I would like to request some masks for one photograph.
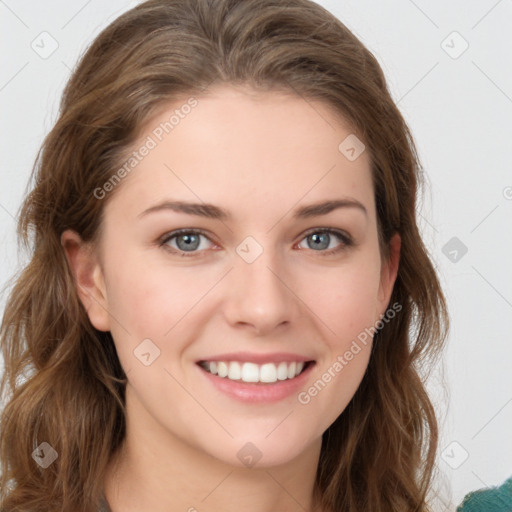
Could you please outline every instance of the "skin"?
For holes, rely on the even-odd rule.
[[[126,372],[127,436],[118,458],[108,467],[104,490],[113,512],[188,510],[269,512],[314,508],[314,483],[323,433],[343,411],[358,388],[368,364],[371,341],[306,406],[298,402],[296,394],[272,404],[247,404],[222,394],[204,378],[195,362],[217,354],[239,351],[262,353],[290,352],[305,355],[317,362],[302,390],[309,388],[344,353],[361,332],[376,323],[387,309],[398,269],[400,238],[393,237],[389,261],[381,258],[368,150],[351,162],[337,148],[352,131],[327,104],[279,92],[258,93],[242,87],[220,86],[197,98],[199,104],[153,149],[106,199],[103,231],[98,246],[90,247],[73,231],[64,232],[61,240],[77,283],[77,290],[92,323],[98,330],[111,331],[122,366]],[[143,211],[167,199],[211,203],[229,211],[233,218],[223,221],[165,210],[140,216]],[[193,256],[183,257],[170,251],[179,251],[176,238],[161,247],[157,241],[167,233],[180,228],[201,228],[207,232]],[[359,201],[367,211],[353,207],[339,208],[325,215],[299,220],[293,218],[294,209],[322,200],[349,198]],[[331,234],[328,248],[317,249],[308,237],[313,229],[326,227],[339,230],[353,238],[353,246]],[[160,349],[160,356],[146,367],[132,351],[147,337]],[[143,129],[136,148],[187,99],[165,107]],[[263,253],[251,264],[237,254],[236,248],[249,235],[261,245]],[[251,469],[243,465],[236,453],[249,441],[261,452],[261,459]],[[324,255],[326,249],[342,247],[336,254]]]

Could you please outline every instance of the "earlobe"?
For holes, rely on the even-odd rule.
[[[389,304],[398,272],[400,258],[401,242],[401,237],[397,232],[391,239],[389,245],[389,257],[385,260],[382,261],[380,281],[379,292],[378,296],[379,302],[379,314],[384,315]]]
[[[61,244],[64,250],[69,266],[74,278],[77,293],[86,311],[93,326],[97,329],[103,331],[110,331],[110,317],[108,311],[108,303],[105,283],[101,266],[95,250],[90,244],[83,242],[80,236],[75,232],[71,230],[65,230],[61,236]]]

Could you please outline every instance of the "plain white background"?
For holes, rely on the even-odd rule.
[[[442,422],[442,436],[437,466],[440,472],[440,510],[453,510],[468,491],[501,483],[512,474],[512,342],[512,228],[512,65],[512,2],[508,0],[436,1],[416,0],[324,0],[319,2],[344,22],[376,56],[384,69],[394,98],[413,131],[429,185],[418,208],[423,236],[437,267],[449,304],[452,325],[444,360],[428,383]],[[78,57],[104,26],[137,2],[118,0],[48,0],[41,2],[18,0],[0,0],[0,30],[3,38],[0,53],[1,162],[0,211],[0,285],[4,285],[26,258],[16,248],[15,220],[37,150],[56,119],[60,94]],[[0,305],[3,311],[7,293],[3,293]]]

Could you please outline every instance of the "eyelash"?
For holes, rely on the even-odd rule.
[[[188,252],[179,250],[172,248],[166,244],[171,240],[181,235],[187,234],[202,235],[211,242],[214,243],[207,234],[206,232],[200,229],[179,229],[166,234],[159,239],[159,246],[168,251],[174,254],[177,254],[183,257],[187,257],[198,256],[196,255],[202,251],[192,251]],[[342,242],[341,245],[333,249],[318,251],[313,252],[317,252],[323,256],[328,256],[336,254],[354,245],[353,240],[343,232],[329,228],[316,228],[305,233],[301,241],[313,234],[320,234],[327,233],[335,236]]]

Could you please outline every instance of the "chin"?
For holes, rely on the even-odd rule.
[[[260,434],[251,438],[250,434],[242,439],[238,438],[222,445],[218,444],[216,446],[204,447],[213,457],[227,464],[238,468],[259,469],[269,468],[287,464],[291,462],[298,457],[310,447],[304,443],[304,438],[299,444],[299,439],[296,440],[292,437],[275,435],[274,439],[266,438]]]

